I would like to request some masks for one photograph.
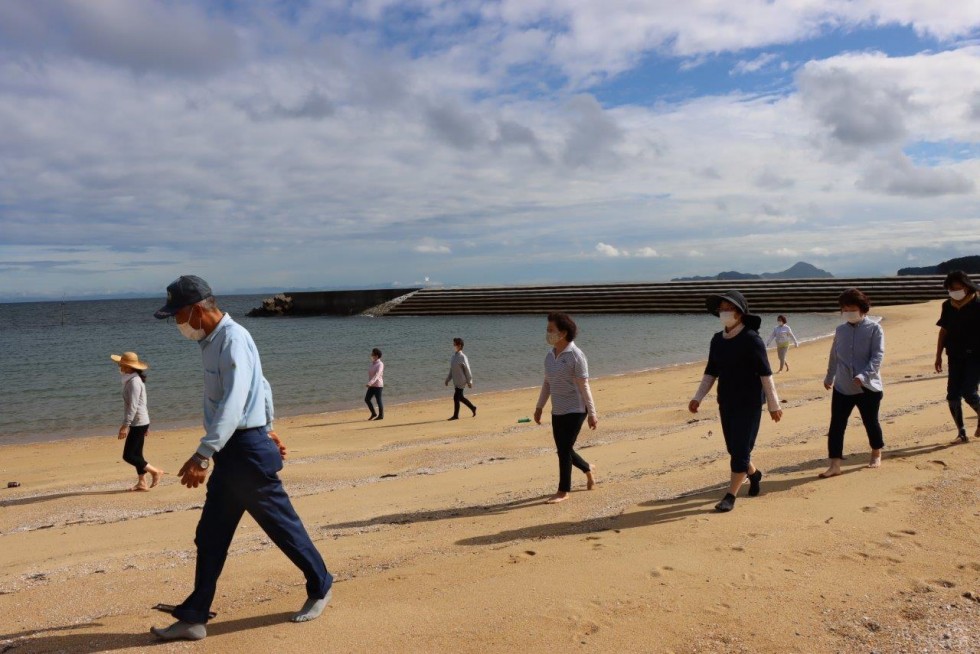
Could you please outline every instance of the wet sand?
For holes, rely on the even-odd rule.
[[[333,602],[319,620],[298,626],[285,620],[305,599],[303,578],[247,516],[241,524],[222,577],[206,642],[154,646],[155,652],[354,652],[617,651],[640,652],[980,652],[980,438],[957,447],[945,400],[945,377],[932,372],[939,303],[881,309],[886,335],[882,418],[887,446],[882,469],[867,470],[868,442],[855,413],[847,433],[845,475],[823,481],[830,399],[822,385],[829,339],[789,351],[791,372],[775,376],[786,415],[778,425],[765,418],[753,459],[766,474],[760,498],[740,496],[733,513],[713,512],[729,473],[713,393],[694,417],[685,408],[700,379],[703,364],[593,380],[600,426],[579,439],[581,455],[598,467],[599,487],[590,493],[576,470],[572,498],[558,506],[541,503],[556,489],[558,471],[549,427],[516,422],[532,414],[537,390],[469,395],[479,407],[479,417],[450,422],[451,388],[443,400],[388,407],[384,423],[366,422],[366,411],[311,415],[279,421],[276,428],[291,450],[283,481],[336,579]],[[0,490],[0,652],[140,652],[153,643],[148,627],[169,624],[170,617],[150,608],[158,602],[178,604],[191,590],[194,566],[193,535],[205,491],[185,489],[169,474],[152,493],[127,492],[136,477],[121,459],[122,443],[109,433],[103,438],[0,447],[0,486],[17,479],[22,487]],[[174,474],[194,448],[200,430],[150,431],[145,452],[150,462]]]

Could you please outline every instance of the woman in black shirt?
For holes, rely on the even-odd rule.
[[[964,422],[961,399],[965,401],[978,415],[980,422],[980,397],[977,392],[980,381],[980,301],[977,294],[977,285],[963,271],[954,271],[947,275],[943,283],[951,298],[943,303],[940,318],[936,325],[940,327],[935,365],[936,373],[942,373],[942,353],[945,348],[948,362],[947,400],[957,431],[957,437],[953,443],[969,443]],[[980,424],[973,435],[980,439]]]
[[[716,333],[711,340],[708,359],[701,385],[689,405],[689,411],[697,414],[701,402],[717,379],[719,412],[727,450],[731,457],[731,477],[729,491],[715,507],[720,513],[732,510],[739,489],[747,477],[750,482],[749,496],[759,495],[762,473],[750,460],[760,426],[763,401],[767,402],[771,419],[778,422],[783,415],[776,394],[765,346],[757,332],[762,318],[749,314],[745,296],[734,290],[707,298],[706,305],[709,312],[719,317],[724,330]]]

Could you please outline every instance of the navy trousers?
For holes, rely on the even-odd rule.
[[[283,467],[278,448],[269,438],[265,427],[237,431],[222,450],[215,454],[213,471],[207,485],[207,495],[196,533],[197,558],[194,590],[188,598],[172,612],[176,618],[193,623],[206,623],[217,585],[234,533],[243,514],[247,511],[271,539],[305,575],[308,598],[324,598],[332,584],[333,579],[290,501],[277,474]]]
[[[883,396],[883,392],[862,388],[862,392],[854,395],[846,395],[839,392],[835,389],[832,394],[831,413],[831,421],[828,433],[828,456],[832,459],[843,459],[843,452],[844,436],[848,421],[853,409],[857,407],[864,425],[868,438],[870,447],[875,450],[884,448],[883,433],[879,419],[879,410]]]
[[[719,412],[722,430],[726,445],[726,449],[730,456],[730,468],[732,473],[747,473],[760,427],[762,412],[761,404],[742,405],[738,404],[719,404]]]

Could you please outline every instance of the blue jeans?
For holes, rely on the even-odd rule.
[[[173,613],[176,618],[193,623],[206,623],[216,588],[234,533],[243,514],[247,511],[271,539],[305,575],[307,595],[311,598],[322,599],[331,587],[333,579],[293,507],[277,473],[282,469],[282,460],[277,447],[269,438],[265,427],[236,431],[224,448],[214,455],[214,470],[207,484],[207,494],[196,534],[197,556],[194,591]]]

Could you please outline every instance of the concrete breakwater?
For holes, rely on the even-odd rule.
[[[291,299],[290,310],[256,315],[350,315],[427,316],[536,314],[552,311],[562,311],[570,313],[696,313],[704,311],[704,297],[733,287],[744,293],[752,311],[763,313],[837,311],[837,296],[846,288],[858,287],[868,294],[875,306],[906,304],[946,298],[941,275],[926,276],[768,280],[722,280],[604,284],[474,287],[288,293],[282,294]]]
[[[395,305],[398,298],[409,296],[420,289],[415,288],[403,289],[387,289],[310,292],[285,292],[264,300],[261,307],[254,308],[247,314],[252,317],[329,315],[344,316],[358,315],[374,307],[389,307]]]

